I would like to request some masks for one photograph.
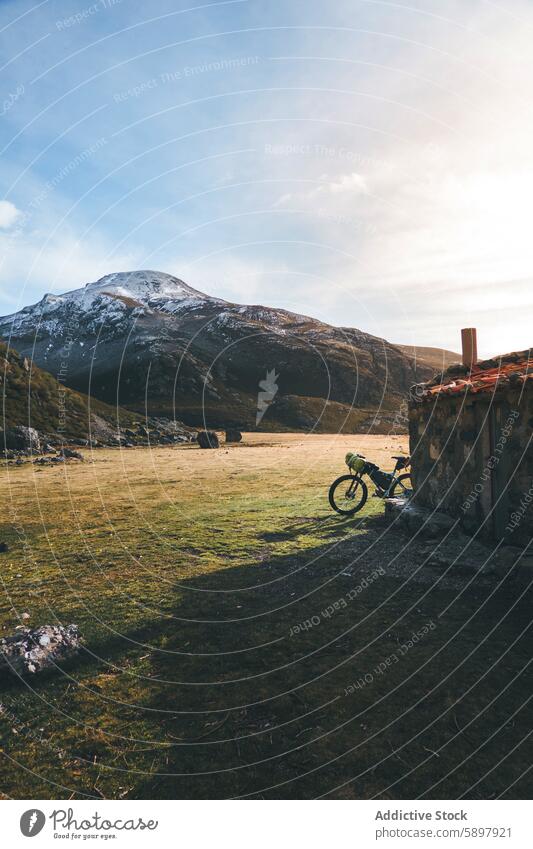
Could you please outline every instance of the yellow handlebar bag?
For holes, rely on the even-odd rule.
[[[346,464],[354,473],[361,473],[365,467],[366,463],[365,459],[357,454],[352,452],[347,452],[345,459]]]

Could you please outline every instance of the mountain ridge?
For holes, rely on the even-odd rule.
[[[16,349],[53,374],[61,372],[66,385],[102,400],[139,412],[181,419],[191,426],[255,428],[259,383],[271,368],[279,374],[279,386],[261,422],[261,430],[345,430],[351,432],[372,427],[377,410],[379,423],[391,424],[411,384],[433,376],[434,370],[407,355],[397,346],[355,328],[338,328],[311,317],[263,305],[240,305],[204,294],[178,278],[160,271],[141,270],[110,274],[62,295],[45,295],[39,302],[0,320],[0,335],[11,340]]]

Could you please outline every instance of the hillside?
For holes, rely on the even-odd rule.
[[[0,341],[0,388],[3,410],[0,427],[4,429],[22,424],[33,427],[40,432],[53,435],[57,433],[60,422],[60,411],[64,409],[64,434],[66,438],[84,440],[88,439],[90,423],[97,432],[117,431],[117,409],[96,399],[90,399],[81,393],[62,386],[52,375],[36,366],[26,357],[19,354]],[[119,419],[122,426],[127,427],[133,425],[136,418],[131,412],[120,410]]]
[[[451,365],[461,362],[461,354],[444,349],[431,347],[397,344],[395,346],[408,356],[414,359],[423,366],[430,368],[435,373],[440,373],[444,371]]]
[[[119,433],[126,429],[142,427],[140,434],[130,432],[129,439],[134,442],[147,441],[143,418],[129,411],[112,406],[61,385],[52,375],[38,367],[27,358],[0,341],[0,400],[3,412],[0,418],[0,431],[19,425],[31,426],[54,442],[59,436],[68,441],[85,442],[90,438],[93,444],[112,444],[117,442]],[[179,432],[172,426],[159,423],[160,428],[169,433]],[[155,429],[158,423],[151,422],[157,442],[160,431]]]
[[[412,383],[431,378],[435,370],[386,341],[352,328],[337,328],[309,317],[258,305],[239,305],[205,295],[173,276],[152,270],[112,274],[64,295],[46,295],[40,302],[0,321],[0,336],[9,337],[22,354],[32,355],[37,365],[56,374],[67,359],[65,379],[69,386],[106,402],[154,416],[176,417],[192,426],[222,427],[237,426],[243,429],[280,430],[356,431],[370,427],[379,409],[377,432],[387,431]]]

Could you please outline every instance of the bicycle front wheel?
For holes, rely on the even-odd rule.
[[[361,510],[367,500],[368,492],[366,484],[360,477],[352,475],[344,475],[335,480],[331,486],[329,492],[329,503],[334,510],[342,515],[352,515]]]

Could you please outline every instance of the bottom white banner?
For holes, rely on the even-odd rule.
[[[338,801],[169,801],[150,800],[130,801],[38,801],[3,801],[0,808],[2,845],[10,848],[28,844],[33,838],[35,847],[59,846],[66,842],[97,845],[174,847],[181,844],[200,849],[204,847],[272,849],[273,844],[282,848],[298,845],[310,849],[322,849],[336,841],[343,847],[387,846],[391,847],[434,846],[474,847],[479,846],[530,848],[532,844],[528,801],[443,801],[421,802]]]

